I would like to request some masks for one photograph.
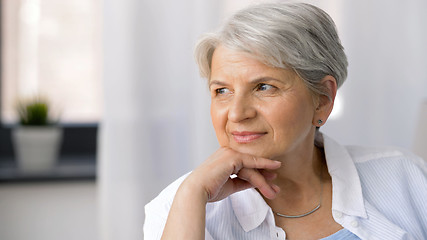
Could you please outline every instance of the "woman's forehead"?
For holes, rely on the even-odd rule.
[[[268,78],[293,79],[295,76],[295,72],[290,69],[286,69],[268,66],[254,56],[244,52],[233,50],[220,46],[215,51],[212,58],[211,75],[208,82],[226,80],[221,78],[237,78],[242,77],[250,81],[262,78]]]

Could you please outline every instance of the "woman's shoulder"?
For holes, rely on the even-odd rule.
[[[390,221],[414,236],[419,236],[415,239],[423,239],[423,230],[427,226],[427,222],[425,218],[427,211],[425,201],[427,198],[427,162],[407,150],[393,147],[357,147],[353,146],[347,148],[353,160],[359,175],[361,185],[364,199],[375,209]]]
[[[324,147],[327,159],[331,158],[333,163],[340,162],[340,158],[351,158],[358,171],[366,172],[377,171],[381,172],[386,171],[398,171],[403,172],[408,169],[416,169],[426,177],[427,177],[427,162],[418,156],[403,148],[382,146],[378,147],[366,146],[342,145],[323,133],[320,132],[316,137],[317,144]]]
[[[160,192],[161,193],[145,206],[145,219],[143,228],[144,234],[144,239],[160,239],[171,207],[174,197],[178,189],[181,184],[189,174],[189,173],[179,178],[172,183]]]
[[[347,148],[355,165],[361,180],[365,188],[369,188],[369,186],[383,186],[383,189],[388,189],[392,186],[396,188],[404,188],[408,187],[412,188],[420,187],[427,183],[427,161],[404,149],[395,147],[367,147],[353,146]]]
[[[170,184],[164,189],[152,200],[145,206],[146,215],[153,211],[159,216],[162,216],[166,219],[173,201],[175,195],[178,189],[181,184],[190,173],[187,173],[176,180]]]
[[[425,174],[427,174],[427,162],[420,157],[405,149],[396,147],[377,147],[355,146],[346,146],[347,149],[355,164],[358,169],[365,165],[371,168],[381,168],[381,170],[386,170],[388,169],[398,171],[403,171],[414,168],[418,169]]]

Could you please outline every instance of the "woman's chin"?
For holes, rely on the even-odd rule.
[[[254,156],[259,157],[265,158],[269,158],[269,160],[272,156],[273,155],[266,152],[265,153],[265,148],[261,148],[252,146],[239,145],[237,146],[230,146],[230,148],[238,152]]]

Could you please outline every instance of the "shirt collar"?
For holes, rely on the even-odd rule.
[[[328,170],[332,178],[333,191],[332,210],[336,210],[348,215],[357,216],[367,218],[360,181],[356,168],[350,155],[346,149],[330,138],[319,132],[319,138],[317,138],[319,144],[323,145],[325,152]],[[235,215],[245,232],[250,231],[261,225],[268,213],[272,210],[259,193],[254,189],[248,189],[243,191],[232,194],[230,198]]]
[[[364,204],[364,200],[362,192],[361,183],[354,163],[347,149],[336,142],[327,136],[319,132],[321,141],[323,140],[324,149],[329,173],[332,179],[333,192],[332,205],[332,210],[336,210],[348,215],[357,216],[367,218],[366,210]]]
[[[268,205],[262,197],[254,188],[232,194],[229,198],[230,198],[235,215],[245,232],[251,231],[260,225],[265,219],[270,209]]]

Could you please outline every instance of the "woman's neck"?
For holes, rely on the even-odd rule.
[[[271,206],[273,210],[278,212],[282,211],[286,213],[288,209],[298,212],[298,209],[305,210],[318,201],[321,194],[322,185],[324,180],[322,178],[327,177],[328,174],[323,150],[311,144],[308,150],[306,146],[305,151],[296,151],[299,153],[282,159],[282,167],[274,172],[277,173],[277,177],[273,182],[280,187],[281,190],[276,198],[272,200],[265,199],[267,203]]]

